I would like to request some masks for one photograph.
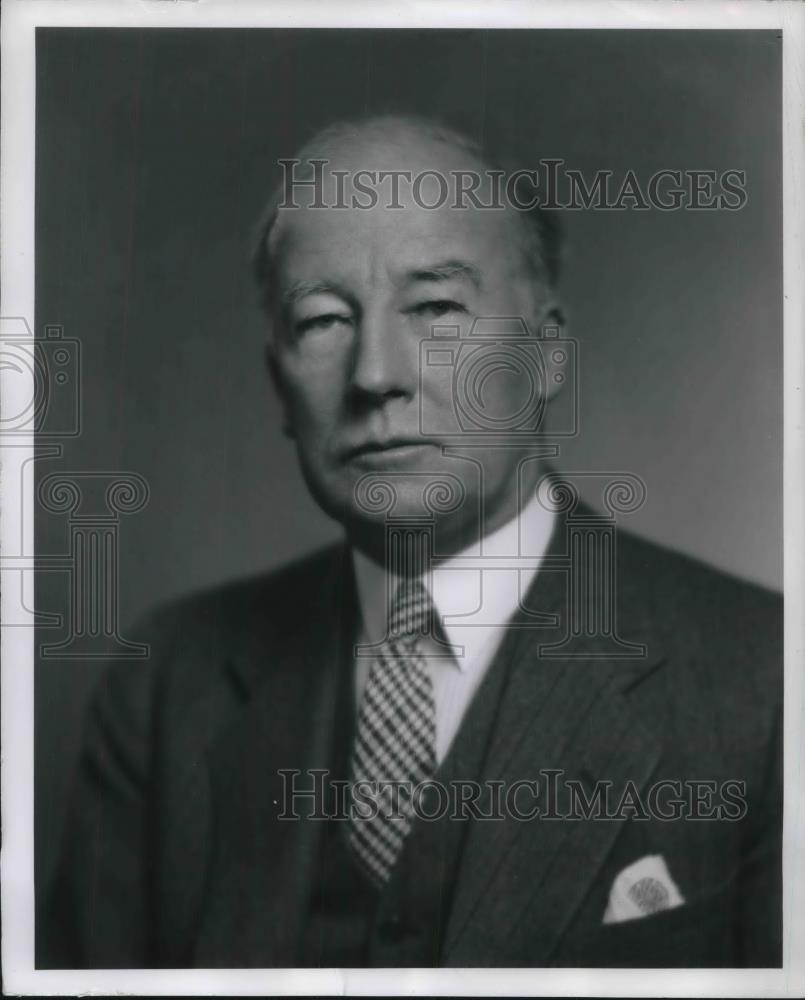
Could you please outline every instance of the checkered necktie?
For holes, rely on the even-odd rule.
[[[410,793],[418,784],[435,772],[435,709],[431,678],[426,659],[419,648],[422,635],[428,632],[435,612],[428,590],[418,581],[403,581],[398,587],[389,618],[389,636],[371,667],[361,702],[352,761],[352,781],[376,783],[403,782],[402,791],[393,795],[389,787],[375,796],[377,815],[365,818],[352,810],[348,831],[349,842],[375,883],[381,887],[387,880],[411,825]],[[376,786],[363,786],[362,795]]]

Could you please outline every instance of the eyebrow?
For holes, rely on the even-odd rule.
[[[409,271],[405,279],[410,283],[421,281],[444,281],[459,278],[468,280],[480,290],[481,284],[481,275],[479,269],[474,265],[466,261],[453,259]]]
[[[456,259],[451,259],[409,271],[406,276],[406,283],[411,284],[423,281],[445,281],[457,278],[468,280],[477,288],[481,288],[481,275],[479,269],[471,263]],[[300,280],[293,283],[282,295],[281,302],[283,308],[288,308],[306,296],[325,293],[336,295],[348,302],[352,302],[352,297],[345,289],[335,282],[314,280]]]
[[[327,293],[339,296],[346,301],[351,301],[350,295],[340,286],[336,283],[325,281],[317,281],[301,280],[293,283],[283,294],[281,300],[283,308],[287,308],[303,298],[310,295]]]

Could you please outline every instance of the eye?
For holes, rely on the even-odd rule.
[[[294,324],[294,331],[298,335],[308,332],[319,331],[325,331],[335,327],[340,324],[347,324],[351,322],[350,316],[339,313],[322,313],[297,320]]]
[[[435,300],[428,300],[418,304],[413,307],[412,311],[419,315],[435,317],[439,317],[452,312],[466,312],[466,308],[460,303],[456,301],[448,299],[439,299]]]

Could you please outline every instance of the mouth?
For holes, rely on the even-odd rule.
[[[404,463],[417,460],[425,454],[433,450],[436,446],[436,442],[420,437],[412,438],[393,438],[379,441],[375,440],[364,442],[346,450],[344,457],[346,462],[375,466],[393,463]]]

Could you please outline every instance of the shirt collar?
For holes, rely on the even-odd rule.
[[[478,603],[481,586],[485,584],[483,604],[491,622],[506,622],[518,608],[519,593],[528,587],[539,569],[532,562],[543,558],[549,542],[555,519],[555,513],[545,509],[534,496],[518,515],[489,535],[441,563],[431,572],[431,596],[442,621],[447,639],[456,647],[462,644],[457,631],[462,626],[451,621],[451,616],[464,614]],[[354,547],[352,553],[358,599],[365,639],[372,643],[381,641],[385,635],[389,604],[400,580]],[[467,558],[482,555],[500,558],[529,557],[533,564],[525,569],[482,570],[464,565]],[[506,580],[495,574],[508,574]],[[519,583],[513,576],[519,572]],[[464,662],[456,662],[460,670]]]

